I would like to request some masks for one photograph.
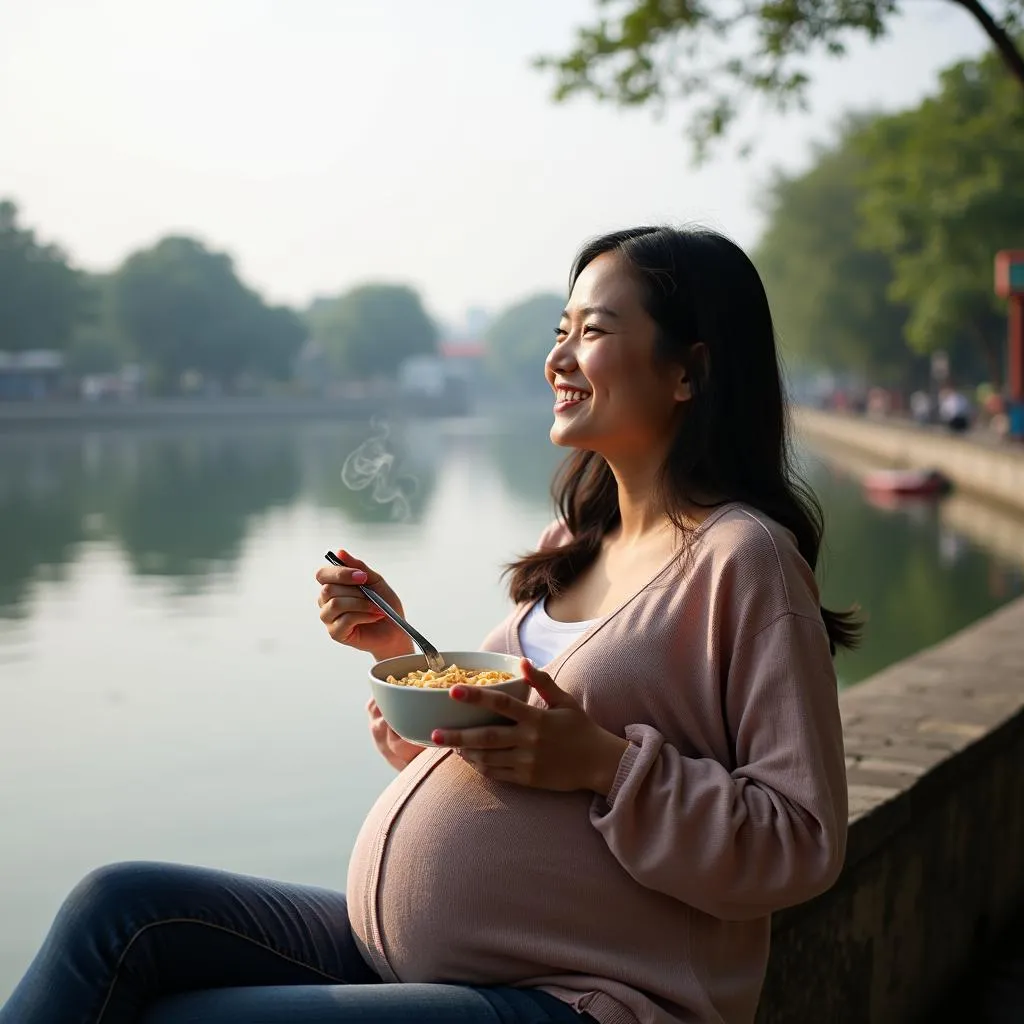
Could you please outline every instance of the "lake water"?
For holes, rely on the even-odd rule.
[[[383,571],[403,598],[411,619],[443,646],[475,645],[508,610],[498,576],[503,561],[530,547],[550,517],[547,485],[560,454],[547,443],[545,418],[519,422],[470,420],[416,423],[395,429],[386,443],[395,456],[390,483],[409,497],[406,521],[397,523],[369,488],[352,491],[340,482],[344,458],[373,433],[366,425],[320,424],[0,434],[0,1001],[6,998],[44,934],[64,892],[89,869],[108,861],[141,858],[183,861],[343,888],[349,849],[363,815],[392,772],[373,752],[365,727],[366,658],[330,642],[317,618],[315,572],[327,547],[345,546]],[[827,508],[824,597],[837,606],[857,600],[872,618],[865,649],[838,662],[844,686],[954,631],[1022,591],[1021,571],[961,537],[933,510],[887,512],[865,504],[854,481],[805,452],[807,472]]]

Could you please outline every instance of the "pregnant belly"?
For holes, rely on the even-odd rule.
[[[588,820],[591,795],[551,793],[485,780],[456,756],[431,753],[432,765],[414,786],[401,778],[381,796],[359,834],[350,865],[347,898],[354,932],[375,958],[384,957],[386,970],[402,981],[453,981],[482,984],[508,983],[571,969],[579,954],[581,923],[592,933],[594,912],[606,904],[610,877],[631,883]],[[613,941],[617,929],[609,922],[609,941]]]

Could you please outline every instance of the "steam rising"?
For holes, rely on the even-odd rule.
[[[390,505],[391,519],[398,522],[407,522],[411,517],[410,497],[415,486],[415,480],[407,476],[398,476],[395,469],[395,455],[389,451],[385,443],[390,433],[387,423],[374,422],[370,425],[377,432],[347,456],[341,471],[342,482],[350,489],[360,491],[372,487],[371,498],[377,503]]]

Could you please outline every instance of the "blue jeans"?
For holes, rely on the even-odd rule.
[[[396,1024],[401,1021],[422,1024],[578,1024],[593,1019],[539,990],[455,985],[383,983],[360,955],[350,929],[345,898],[341,893],[198,868],[158,863],[125,863],[102,868],[86,877],[66,899],[38,955],[0,1013],[0,1024]]]

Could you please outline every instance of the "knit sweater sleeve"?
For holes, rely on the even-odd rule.
[[[821,619],[786,611],[740,645],[729,660],[724,708],[735,754],[732,768],[714,759],[685,757],[648,723],[626,726],[627,747],[608,798],[596,797],[591,806],[591,821],[621,865],[638,882],[722,919],[747,920],[805,900],[830,887],[840,871],[845,850],[847,801],[844,753],[835,677],[827,637]]]

